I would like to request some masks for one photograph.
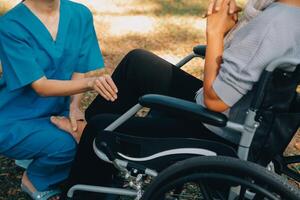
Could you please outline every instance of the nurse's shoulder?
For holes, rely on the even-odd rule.
[[[70,12],[72,12],[72,15],[78,19],[85,21],[89,21],[93,19],[93,17],[92,13],[89,8],[84,5],[80,3],[75,2],[68,0],[63,0],[66,4],[68,7]]]
[[[5,13],[1,16],[0,17],[0,24],[6,23],[9,22],[14,22],[19,21],[17,20],[23,17],[24,18],[23,8],[22,7],[22,3],[17,4],[15,7],[14,7]]]
[[[24,14],[22,11],[21,4],[18,4],[13,8],[0,17],[0,40],[2,35],[3,37],[7,36],[11,36],[18,39],[25,39],[28,35],[26,31],[24,31],[24,27],[23,27],[20,19],[24,19]]]

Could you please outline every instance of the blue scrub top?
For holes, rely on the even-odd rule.
[[[41,21],[22,2],[0,18],[0,58],[3,70],[3,75],[0,79],[0,144],[3,138],[16,123],[36,119],[48,117],[52,115],[67,114],[69,106],[69,97],[41,97],[31,88],[30,84],[44,76],[49,79],[66,80],[70,80],[73,73],[76,72],[84,73],[104,66],[103,58],[101,54],[93,24],[93,18],[91,12],[83,5],[66,0],[61,0],[60,9],[60,21],[56,41],[53,41],[50,33]]]

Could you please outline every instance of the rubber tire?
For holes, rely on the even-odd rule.
[[[200,157],[195,157],[178,162],[172,165],[161,172],[153,181],[149,186],[143,195],[142,200],[154,200],[152,196],[154,194],[163,186],[168,184],[169,182],[192,173],[200,173],[211,172],[220,173],[237,177],[245,176],[246,177],[250,177],[254,180],[258,181],[264,185],[268,185],[268,188],[281,194],[285,199],[292,200],[300,200],[300,191],[287,182],[287,181],[278,175],[274,173],[269,171],[265,168],[254,163],[249,162],[230,157],[218,156],[202,156]]]

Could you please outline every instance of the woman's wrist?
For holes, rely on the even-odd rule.
[[[212,38],[212,40],[217,39],[224,39],[225,33],[221,32],[223,31],[213,30],[208,31],[206,32],[207,38],[207,40],[211,40]]]

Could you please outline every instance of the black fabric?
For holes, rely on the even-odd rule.
[[[279,154],[281,155],[293,137],[300,125],[300,105],[299,94],[297,94],[296,89],[300,81],[300,66],[293,72],[287,72],[279,69],[274,71],[270,81],[265,91],[266,93],[261,108],[260,108],[257,120],[260,121],[260,126],[257,130],[250,150],[250,160],[258,163],[262,165],[267,165],[275,156]]]
[[[114,102],[107,101],[99,95],[95,99],[86,111],[86,116],[87,122],[92,117],[98,114],[105,113],[122,114],[138,102],[138,98],[146,94],[159,94],[166,95],[190,101],[194,101],[196,92],[202,87],[202,81],[187,73],[161,58],[147,51],[139,49],[137,49],[128,53],[122,60],[113,73],[112,77],[118,89],[118,99]]]

